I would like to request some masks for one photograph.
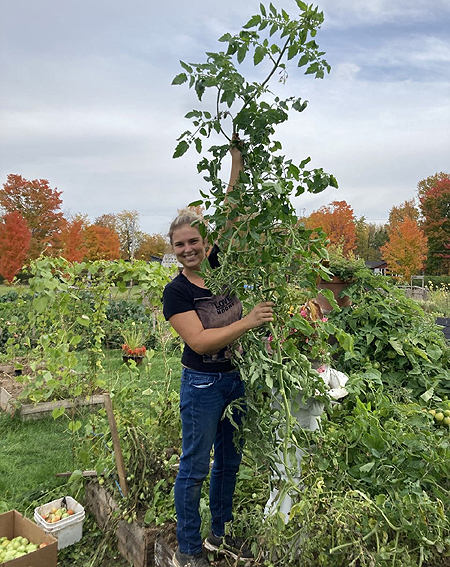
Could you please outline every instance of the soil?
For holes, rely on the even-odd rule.
[[[11,394],[14,399],[17,399],[24,390],[24,386],[15,379],[15,377],[3,372],[0,372],[0,387],[2,387],[10,394]]]

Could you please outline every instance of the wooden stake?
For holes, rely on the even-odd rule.
[[[124,497],[128,496],[128,489],[122,451],[121,452],[118,432],[113,410],[112,403],[109,393],[104,393],[104,402],[108,417],[109,424],[111,432],[116,463],[119,479],[120,486]]]

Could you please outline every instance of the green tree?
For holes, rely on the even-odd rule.
[[[356,230],[356,247],[355,254],[366,261],[376,261],[381,260],[381,254],[380,249],[388,240],[386,225],[379,225],[375,223],[367,223],[365,217],[361,217],[355,222]]]

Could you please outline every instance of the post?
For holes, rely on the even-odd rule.
[[[107,414],[112,437],[114,451],[120,486],[124,497],[128,496],[128,488],[126,480],[126,474],[124,465],[123,456],[120,446],[119,436],[113,410],[112,403],[109,393],[104,393],[104,401]]]

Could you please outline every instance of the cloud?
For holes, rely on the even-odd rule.
[[[204,62],[206,52],[225,48],[217,40],[226,30],[235,33],[252,14],[259,12],[259,1],[217,3],[206,0],[151,2],[144,0],[68,0],[64,2],[19,0],[5,3],[0,24],[2,39],[0,109],[0,180],[5,181],[7,173],[18,173],[29,179],[44,178],[63,192],[64,209],[88,214],[92,219],[104,213],[132,209],[140,210],[142,229],[148,232],[165,232],[177,209],[198,198],[198,190],[209,188],[195,168],[200,158],[193,149],[179,160],[171,159],[178,136],[189,127],[184,113],[200,105],[191,89],[170,86],[173,77],[180,72],[179,60]],[[325,12],[325,23],[316,38],[333,67],[331,75],[319,82],[290,65],[287,85],[275,82],[273,89],[282,96],[294,94],[310,101],[308,109],[302,114],[293,113],[288,123],[276,130],[285,154],[295,160],[311,155],[313,166],[335,173],[341,187],[316,196],[306,195],[295,204],[311,210],[336,199],[344,199],[355,208],[355,213],[370,218],[386,218],[390,207],[412,197],[418,180],[448,167],[450,89],[448,24],[450,7],[448,1],[400,0],[324,0],[318,3]],[[297,12],[294,0],[279,0],[273,4],[293,15]],[[244,70],[256,78],[262,69],[248,66]],[[224,164],[224,177],[228,176],[228,164]],[[204,102],[213,109],[207,97]]]
[[[323,11],[330,26],[348,28],[357,25],[381,25],[396,22],[404,24],[408,22],[415,22],[436,21],[438,13],[450,14],[450,7],[447,0],[435,0],[431,3],[427,0],[391,0],[372,0],[368,2],[363,2],[356,0],[321,0],[318,4]]]

